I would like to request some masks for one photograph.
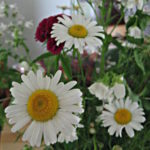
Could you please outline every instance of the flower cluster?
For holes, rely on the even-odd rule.
[[[118,136],[122,137],[122,131],[125,127],[125,130],[129,136],[129,137],[133,137],[134,136],[134,132],[133,129],[139,131],[144,127],[140,124],[143,123],[145,120],[144,113],[142,108],[140,108],[137,102],[132,102],[132,101],[129,97],[125,98],[126,93],[125,92],[125,88],[124,84],[118,83],[117,83],[112,87],[110,88],[102,83],[98,82],[97,82],[92,85],[89,88],[90,93],[96,96],[98,99],[103,101],[103,107],[101,110],[101,115],[96,119],[102,121],[104,127],[109,127],[108,131],[110,135],[115,135],[117,138]]]
[[[150,85],[149,78],[149,71],[150,65],[149,61],[150,51],[150,43],[144,33],[150,18],[149,14],[146,14],[145,8],[145,1],[141,0],[121,0],[115,1],[115,5],[119,5],[121,17],[113,27],[111,23],[114,16],[111,16],[114,2],[102,1],[98,4],[98,0],[87,1],[86,5],[93,9],[97,20],[92,20],[84,11],[83,3],[78,2],[81,6],[72,5],[77,9],[69,16],[64,14],[60,14],[43,19],[38,25],[35,35],[35,40],[47,45],[48,52],[39,56],[29,63],[21,59],[19,64],[13,67],[17,70],[22,73],[21,78],[21,83],[17,82],[13,82],[10,91],[13,98],[12,104],[5,109],[6,116],[12,126],[11,132],[16,132],[24,129],[22,139],[24,141],[28,141],[32,147],[35,146],[40,147],[43,143],[48,146],[54,144],[55,149],[74,149],[74,145],[78,149],[106,149],[110,148],[117,149],[127,148],[129,144],[135,145],[135,140],[144,138],[144,134],[149,128],[149,124],[144,122],[150,120],[146,114],[150,109],[150,103],[146,100],[150,98],[149,89]],[[124,23],[125,35],[113,34],[118,27],[119,23]],[[149,141],[149,137],[147,135],[140,146],[133,149],[144,149]],[[1,5],[1,10],[4,10],[0,17],[7,14],[5,10],[5,5]],[[41,62],[44,69],[39,66],[34,68],[31,65],[37,65],[37,62]],[[7,30],[4,24],[0,24],[0,28],[3,32]],[[122,137],[127,141],[124,146],[118,137]],[[71,144],[59,145],[63,142],[69,143],[79,139],[79,140]],[[19,30],[15,30],[14,37],[20,34]],[[135,131],[139,131],[136,137],[133,141],[129,138],[133,138],[136,133]],[[87,48],[94,53],[88,56]],[[99,20],[97,9],[99,9],[101,16]],[[32,23],[26,22],[28,28]],[[52,72],[56,75],[46,76]],[[108,10],[103,8],[106,6],[110,7]],[[108,134],[104,131],[108,128]],[[122,20],[125,16],[125,22]],[[14,5],[10,7],[14,9]],[[129,15],[126,18],[126,13]],[[130,11],[132,15],[128,14]],[[108,31],[110,27],[111,32]]]
[[[102,45],[102,40],[105,36],[102,32],[104,31],[102,26],[96,26],[97,23],[95,21],[91,21],[91,19],[88,19],[81,15],[81,14],[69,16],[60,14],[60,15],[50,17],[42,20],[39,24],[36,31],[35,37],[37,41],[43,42],[47,41],[47,49],[54,54],[59,54],[63,48],[70,49],[74,46],[74,48],[78,49],[81,53],[82,52],[86,45],[87,46],[92,49],[95,49],[95,47],[101,47]]]

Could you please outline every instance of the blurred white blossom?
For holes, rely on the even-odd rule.
[[[84,1],[79,3],[81,4],[80,5],[83,11],[84,14],[88,19],[89,17],[92,18],[90,17],[94,18],[95,16],[95,14],[92,8],[89,4],[88,2]]]
[[[144,1],[142,0],[119,0],[125,8],[130,9],[136,8],[137,9],[141,10],[143,7]]]
[[[129,28],[129,32],[128,35],[137,39],[143,38],[142,37],[142,32],[140,28],[136,26],[131,27]]]
[[[31,29],[33,26],[33,21],[29,20],[31,21],[26,21],[25,23],[25,27]]]
[[[5,12],[4,14],[5,8],[5,2],[3,1],[1,2],[0,3],[0,18],[6,17],[5,16]]]

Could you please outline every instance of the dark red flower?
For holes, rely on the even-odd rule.
[[[63,48],[64,47],[64,43],[63,43],[58,46],[57,47],[56,42],[54,38],[51,38],[51,33],[53,24],[58,22],[58,18],[57,20],[58,17],[62,17],[62,14],[60,14],[58,15],[49,17],[42,20],[37,28],[35,36],[35,38],[37,41],[44,42],[46,39],[47,41],[47,47],[48,51],[49,51],[53,54],[59,54]]]
[[[48,17],[50,18],[47,18],[46,30],[47,32],[47,38],[50,38],[51,36],[51,35],[50,32],[51,34],[53,24],[58,22],[58,18],[57,20],[58,17],[62,17],[62,14],[59,14],[59,15]]]
[[[62,43],[58,46],[57,47],[56,42],[54,38],[49,38],[47,42],[47,50],[51,52],[52,54],[56,54],[55,55],[60,53],[64,46],[64,43]]]
[[[35,35],[35,39],[38,41],[43,42],[47,39],[46,33],[47,33],[46,29],[47,21],[49,19],[43,19],[39,24],[36,31]]]

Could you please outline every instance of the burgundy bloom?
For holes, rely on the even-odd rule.
[[[47,39],[46,34],[46,30],[47,20],[49,19],[43,19],[39,24],[36,31],[35,35],[35,39],[38,41],[43,42]]]
[[[35,38],[37,41],[44,42],[46,39],[47,41],[47,47],[48,51],[49,51],[53,54],[59,54],[63,48],[64,47],[64,43],[63,43],[58,46],[56,44],[55,38],[52,38],[51,35],[52,28],[53,24],[58,22],[58,18],[57,20],[58,17],[62,17],[62,14],[60,14],[58,15],[49,17],[42,20],[37,28],[35,36]]]
[[[64,43],[62,43],[58,46],[57,47],[56,42],[54,38],[49,38],[47,44],[47,50],[51,52],[51,53],[56,55],[60,53],[64,46]]]
[[[59,14],[59,15],[48,17],[50,18],[47,18],[46,30],[47,34],[47,36],[46,34],[47,38],[50,38],[51,36],[50,32],[51,34],[53,24],[58,22],[58,18],[57,20],[58,17],[62,17],[62,14]]]

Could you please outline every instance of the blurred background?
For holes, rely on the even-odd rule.
[[[47,50],[43,47],[41,47],[41,44],[35,41],[34,35],[36,30],[36,28],[39,22],[44,18],[49,16],[54,15],[58,13],[62,13],[62,10],[57,8],[57,6],[59,6],[62,4],[68,6],[72,5],[70,0],[44,0],[44,2],[41,0],[7,0],[6,2],[10,4],[16,4],[18,8],[20,13],[25,17],[25,20],[32,20],[33,22],[33,26],[32,30],[25,30],[24,35],[27,44],[30,50],[30,54],[31,58],[35,58],[36,57],[40,54],[45,52]],[[65,11],[65,13],[69,14],[69,11]],[[9,64],[12,64],[12,61],[10,61]]]

